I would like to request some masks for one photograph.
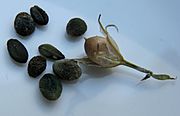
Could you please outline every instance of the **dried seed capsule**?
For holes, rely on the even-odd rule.
[[[49,74],[45,74],[40,80],[39,83],[39,87],[40,91],[45,98],[49,100],[56,100],[61,96],[62,90],[62,88],[63,90],[62,85],[60,81],[55,75],[51,74],[47,73]]]
[[[35,6],[30,8],[30,13],[35,22],[40,25],[46,25],[48,23],[49,19],[48,15],[47,14],[43,9],[36,5]]]
[[[38,49],[41,55],[46,56],[44,57],[48,58],[55,60],[58,60],[66,58],[65,57],[58,49],[53,46],[49,44],[43,44],[39,46]]]
[[[68,22],[68,23],[66,27],[66,30],[67,34],[68,34],[72,36],[80,36],[84,34],[87,30],[87,26],[84,20],[83,20],[79,18],[74,18],[72,19]]]
[[[62,59],[64,60],[59,60],[54,62],[53,66],[53,70],[56,75],[61,79],[63,80],[72,81],[80,78],[80,77],[82,73],[81,69],[77,63],[76,61],[67,59]]]
[[[25,12],[22,12],[18,14],[15,19],[14,23],[14,27],[16,31],[19,35],[25,36],[29,35],[33,33],[35,29],[35,24],[32,18],[29,14]]]
[[[11,39],[7,41],[7,47],[9,54],[11,57],[12,58],[17,62],[22,63],[26,63],[28,59],[28,52],[24,45],[19,41],[16,39]]]
[[[34,57],[29,61],[28,68],[28,73],[30,76],[35,78],[36,77],[40,75],[46,68],[46,59],[44,57],[40,56],[36,56]]]

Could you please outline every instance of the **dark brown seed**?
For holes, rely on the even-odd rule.
[[[79,18],[74,18],[72,19],[68,22],[68,23],[66,27],[66,31],[68,35],[72,36],[76,36],[74,37],[79,36],[80,36],[84,34],[87,30],[87,26],[84,20],[83,20]]]
[[[45,74],[40,80],[39,83],[39,87],[40,91],[45,98],[49,100],[56,100],[61,96],[62,90],[63,89],[62,85],[60,81],[55,75],[51,74],[47,73],[49,74]]]
[[[64,60],[59,60],[54,62],[53,66],[53,70],[56,75],[61,79],[64,80],[71,81],[79,79],[82,73],[81,69],[77,63],[76,61],[67,59],[62,59]]]
[[[48,23],[49,19],[48,15],[47,14],[43,9],[36,5],[35,6],[30,8],[30,13],[35,22],[40,25],[46,25]]]
[[[9,54],[11,57],[12,58],[17,62],[22,63],[26,63],[28,59],[28,52],[24,45],[19,41],[16,39],[9,39],[7,42],[7,47]]]
[[[49,44],[43,44],[39,46],[38,49],[41,55],[45,56],[45,57],[50,59],[57,60],[64,59],[65,57],[58,49],[53,46]]]
[[[34,57],[29,61],[28,68],[28,73],[30,76],[35,78],[36,77],[40,75],[46,68],[46,59],[44,57],[40,56],[36,56]]]
[[[18,14],[15,19],[14,23],[14,27],[16,31],[19,35],[25,36],[29,35],[33,33],[35,29],[35,24],[32,18],[29,14],[25,12],[22,12]]]

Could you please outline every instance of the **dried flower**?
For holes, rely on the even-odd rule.
[[[124,65],[131,68],[135,69],[139,71],[147,74],[145,78],[141,80],[145,80],[151,77],[152,77],[159,80],[166,80],[170,79],[172,80],[177,78],[173,78],[168,75],[164,74],[155,74],[151,71],[136,65],[124,59],[119,50],[118,46],[115,41],[114,41],[110,35],[107,30],[107,28],[111,26],[116,28],[118,31],[118,28],[114,25],[108,25],[104,28],[100,20],[101,15],[99,15],[98,22],[100,26],[100,28],[104,36],[105,37],[99,36],[94,36],[89,38],[85,38],[85,41],[84,48],[87,55],[87,57],[78,59],[75,59],[81,63],[82,63],[93,66],[101,67],[106,68],[110,68],[115,67],[120,65]]]

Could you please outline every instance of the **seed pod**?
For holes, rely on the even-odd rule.
[[[49,74],[45,74],[40,80],[39,83],[39,87],[40,91],[45,98],[49,100],[56,100],[61,96],[62,90],[62,88],[63,90],[62,85],[60,81],[55,75],[48,73]]]
[[[34,57],[29,61],[28,68],[28,72],[29,76],[34,77],[34,78],[40,75],[46,68],[46,59],[44,57],[40,56],[36,56]]]
[[[118,28],[114,25],[112,24],[108,25],[104,28],[100,20],[101,15],[99,15],[98,22],[100,26],[101,31],[104,36],[105,37],[97,36],[93,36],[89,38],[85,38],[85,41],[84,48],[87,55],[87,57],[78,59],[74,59],[80,63],[86,64],[86,65],[99,67],[106,68],[110,68],[122,65],[132,68],[141,72],[146,73],[146,75],[142,80],[142,81],[152,77],[158,80],[173,80],[177,79],[166,74],[156,74],[152,72],[152,71],[139,66],[128,61],[124,59],[124,58],[120,52],[120,51],[117,44],[116,43],[107,31],[108,27],[115,27],[117,30],[118,32]]]
[[[75,18],[71,19],[68,23],[66,27],[66,31],[68,35],[73,36],[80,36],[84,34],[87,30],[87,26],[84,20],[83,20],[79,18]]]
[[[79,79],[82,73],[81,69],[77,63],[76,61],[67,59],[62,59],[64,60],[59,60],[54,62],[53,66],[53,70],[56,75],[61,79],[64,80],[71,81]]]
[[[36,5],[35,6],[30,8],[30,13],[35,22],[40,25],[46,25],[48,23],[49,19],[48,15],[47,14],[43,9]]]
[[[29,14],[25,12],[22,12],[18,14],[15,19],[14,23],[14,27],[16,31],[19,35],[25,36],[29,35],[33,33],[35,29],[35,24],[32,18]]]
[[[123,56],[118,54],[120,52],[118,52],[114,49],[115,47],[118,51],[118,48],[115,43],[113,47],[110,43],[109,43],[107,39],[108,37],[109,40],[108,35],[106,39],[105,37],[98,36],[94,36],[92,37],[91,37],[85,40],[84,48],[87,55],[89,59],[103,67],[114,67],[119,65],[123,59]]]
[[[58,60],[66,58],[65,57],[58,49],[53,46],[49,44],[43,44],[39,46],[38,49],[41,55],[46,56],[44,57],[48,58],[55,60]]]
[[[16,39],[9,39],[7,42],[7,47],[9,54],[11,57],[12,58],[17,62],[22,63],[26,63],[28,59],[28,52],[24,45],[19,41]]]

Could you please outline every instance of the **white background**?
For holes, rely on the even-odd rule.
[[[0,54],[1,58],[0,63],[0,116],[86,116],[136,116],[180,116],[180,71],[180,39],[180,1],[178,0],[105,0],[101,1],[93,0],[90,1],[80,0],[71,1],[67,0],[7,0],[1,1],[0,8]],[[68,20],[74,17],[79,17],[84,19],[88,25],[88,30],[84,36],[88,37],[96,35],[101,35],[97,21],[97,18],[100,13],[102,14],[102,21],[104,25],[111,23],[116,24],[119,28],[119,34],[114,29],[110,29],[111,34],[119,46],[123,55],[126,59],[156,72],[170,74],[179,77],[176,81],[159,81],[152,79],[140,83],[140,79],[145,75],[132,69],[124,67],[118,67],[109,70],[90,68],[83,66],[83,74],[80,80],[75,83],[63,83],[63,91],[60,99],[54,102],[49,102],[43,98],[38,88],[38,83],[41,76],[36,79],[30,78],[27,73],[27,63],[24,65],[18,65],[10,58],[6,48],[6,43],[8,39],[15,38],[21,41],[27,48],[29,52],[29,59],[34,56],[39,54],[37,49],[40,44],[44,43],[48,43],[52,44],[62,51],[67,58],[75,58],[85,55],[83,48],[84,41],[81,37],[76,39],[67,37],[65,33],[65,28]],[[49,25],[42,27],[38,27],[32,35],[28,37],[22,38],[17,35],[13,27],[13,22],[16,14],[22,11],[29,12],[30,6],[37,4],[49,13],[50,20]],[[48,67],[44,73],[52,72],[51,66],[52,62],[48,61]]]

